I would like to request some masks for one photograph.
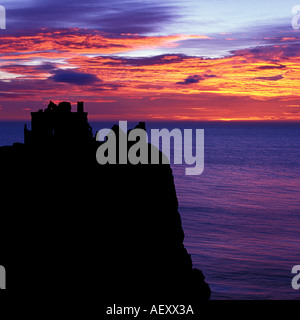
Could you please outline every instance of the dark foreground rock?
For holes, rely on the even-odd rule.
[[[170,165],[99,165],[96,160],[97,144],[31,145],[17,144],[13,146],[0,148],[1,175],[1,258],[7,266],[8,280],[7,286],[16,291],[25,289],[41,299],[50,293],[54,297],[58,295],[74,296],[81,299],[100,298],[113,303],[120,301],[163,302],[170,301],[179,303],[188,302],[198,302],[209,298],[210,290],[204,279],[202,272],[192,267],[192,261],[183,244],[184,237],[172,173]]]

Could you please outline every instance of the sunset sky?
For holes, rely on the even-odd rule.
[[[83,0],[76,1],[40,0],[7,0],[0,3],[6,10],[6,29],[0,30],[0,119],[24,119],[30,117],[30,112],[43,108],[52,100],[56,102],[67,100],[73,104],[82,99],[92,120],[300,120],[300,30],[293,30],[291,23],[293,6],[300,3],[288,0],[189,0],[185,1],[167,0]]]

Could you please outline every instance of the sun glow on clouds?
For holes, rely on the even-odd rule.
[[[0,57],[0,95],[3,101],[11,102],[24,100],[41,101],[67,99],[71,101],[84,100],[91,104],[91,115],[95,117],[112,118],[123,116],[130,118],[188,120],[255,120],[300,119],[300,108],[291,106],[299,106],[298,89],[300,84],[299,75],[300,67],[299,48],[286,45],[292,38],[283,36],[277,41],[286,43],[281,45],[272,45],[233,51],[229,56],[213,59],[175,53],[138,57],[139,52],[161,48],[176,48],[183,45],[185,41],[212,41],[214,37],[198,35],[141,36],[137,34],[126,33],[117,35],[91,30],[75,28],[50,30],[45,28],[34,34],[21,36],[4,35],[0,39],[1,52]],[[224,41],[230,42],[234,39],[223,33]],[[133,51],[137,57],[130,55]]]
[[[75,28],[69,29],[51,30],[45,28],[34,35],[23,36],[21,37],[7,36],[1,37],[0,41],[1,47],[1,53],[10,53],[12,48],[19,53],[56,53],[66,51],[70,53],[78,54],[82,53],[87,54],[113,54],[135,50],[139,50],[160,47],[177,47],[176,41],[191,39],[209,39],[209,36],[199,35],[181,35],[155,36],[141,36],[134,34],[128,34],[117,36],[113,36],[94,30],[81,29]]]

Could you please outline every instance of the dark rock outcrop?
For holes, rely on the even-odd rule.
[[[210,290],[201,271],[192,268],[192,261],[183,244],[184,235],[178,210],[178,205],[172,171],[169,165],[99,165],[96,160],[96,150],[100,143],[78,144],[74,141],[67,144],[14,144],[13,146],[0,148],[1,176],[1,214],[3,225],[1,254],[8,262],[10,280],[7,284],[17,290],[25,287],[37,295],[50,294],[77,295],[83,298],[99,296],[114,303],[118,301],[137,301],[148,302],[163,301],[196,302],[210,298]]]

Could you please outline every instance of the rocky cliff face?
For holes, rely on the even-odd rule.
[[[202,272],[192,268],[191,258],[183,244],[184,237],[172,173],[170,165],[99,165],[96,160],[96,144],[85,145],[43,146],[38,147],[19,144],[13,146],[0,148],[0,157],[2,176],[1,188],[2,202],[1,215],[5,231],[2,235],[2,255],[9,265],[10,286],[15,289],[26,288],[38,295],[49,293],[57,294],[63,292],[85,298],[97,295],[113,303],[126,300],[147,302],[152,301],[182,301],[196,302],[209,298],[210,290],[204,279]]]

